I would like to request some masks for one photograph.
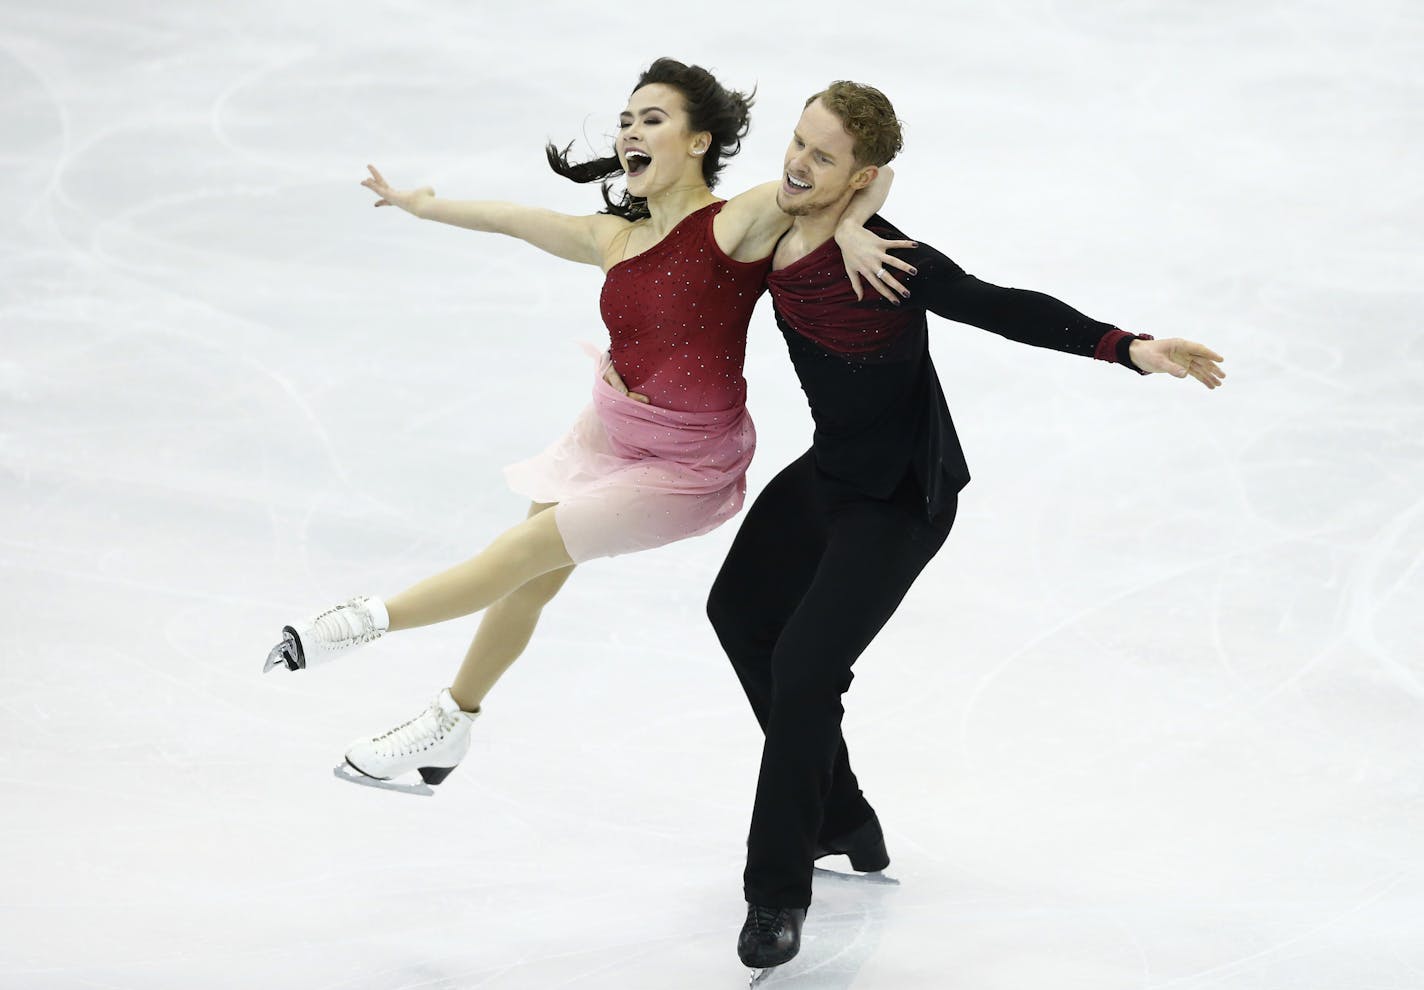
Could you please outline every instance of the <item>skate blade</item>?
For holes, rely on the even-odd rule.
[[[819,866],[815,866],[812,874],[844,882],[856,882],[870,884],[899,886],[902,882],[896,878],[888,876],[881,871],[863,873],[838,871]]]
[[[333,774],[339,779],[362,786],[426,797],[434,796],[435,790],[425,783],[411,784],[404,784],[372,777],[360,773],[344,763],[333,768]]]
[[[286,659],[284,651],[285,641],[276,646],[270,651],[263,668],[264,675],[276,666],[286,666]]]
[[[282,641],[272,648],[268,656],[263,669],[264,674],[278,666],[284,666],[288,669],[294,671],[300,668],[296,660],[296,648],[295,637],[289,632],[284,630]]]
[[[763,984],[775,970],[778,967],[768,967],[766,968],[750,970],[749,981],[749,990]]]

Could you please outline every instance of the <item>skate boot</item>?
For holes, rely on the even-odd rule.
[[[763,980],[770,970],[791,960],[799,952],[801,931],[806,913],[804,908],[779,908],[748,904],[747,916],[738,940],[738,955],[743,964],[751,969],[750,985],[755,986]]]
[[[282,640],[270,652],[264,667],[264,673],[279,665],[293,671],[320,664],[358,645],[374,641],[384,634],[390,625],[385,605],[379,597],[357,597],[327,610],[305,622],[284,627]]]
[[[877,817],[872,817],[869,821],[853,830],[833,839],[822,840],[815,850],[813,858],[818,859],[834,855],[847,855],[853,869],[859,872],[876,872],[884,870],[890,862],[881,827]]]
[[[433,792],[431,786],[440,784],[455,768],[468,751],[470,726],[480,713],[463,711],[453,699],[448,689],[444,689],[420,715],[376,737],[355,741],[345,754],[345,766],[336,768],[337,775],[351,782],[430,796]],[[391,779],[416,770],[426,786],[394,784]]]

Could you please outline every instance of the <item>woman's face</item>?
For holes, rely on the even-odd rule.
[[[700,158],[709,144],[710,136],[705,133],[692,134],[689,130],[683,97],[679,91],[664,84],[650,84],[635,90],[620,118],[616,151],[626,173],[628,191],[633,196],[646,197],[685,182],[689,164],[696,166],[700,177]]]

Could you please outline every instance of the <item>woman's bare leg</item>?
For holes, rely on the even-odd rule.
[[[478,630],[450,689],[453,699],[464,711],[476,711],[490,689],[526,648],[545,605],[557,594],[575,568],[571,565],[541,575],[504,596],[485,610]],[[552,505],[536,503],[530,507],[530,518],[551,509]]]
[[[509,593],[544,575],[572,567],[572,562],[556,527],[554,512],[534,512],[524,521],[503,533],[478,555],[441,573],[420,582],[385,601],[392,632],[453,619],[487,608]]]

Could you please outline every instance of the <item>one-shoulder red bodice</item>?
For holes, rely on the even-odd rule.
[[[746,402],[746,383],[743,375],[747,330],[756,301],[764,289],[772,258],[748,263],[731,259],[715,242],[712,223],[724,205],[722,200],[689,214],[653,247],[612,267],[606,275],[599,306],[610,336],[610,356],[614,367],[629,389],[647,396],[652,404],[670,409],[708,411],[733,408]]]

